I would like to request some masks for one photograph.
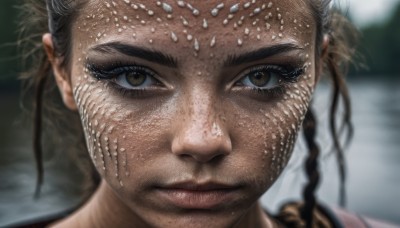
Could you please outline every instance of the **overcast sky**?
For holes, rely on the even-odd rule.
[[[381,22],[391,15],[396,5],[399,4],[400,0],[339,0],[345,7],[349,6],[350,12],[354,19],[356,24],[360,26],[364,26],[371,23],[377,22],[377,23]]]

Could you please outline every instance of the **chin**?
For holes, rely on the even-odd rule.
[[[237,216],[238,212],[228,212],[230,213],[225,212],[221,213],[211,211],[207,211],[195,210],[197,211],[192,211],[180,213],[173,216],[170,215],[166,216],[165,220],[159,218],[158,221],[152,221],[151,226],[156,227],[180,227],[185,228],[189,227],[194,228],[209,228],[216,227],[220,228],[227,227],[235,227],[240,221],[241,216]],[[153,219],[158,216],[152,216]]]

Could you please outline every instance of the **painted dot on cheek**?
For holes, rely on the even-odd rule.
[[[187,3],[186,2],[186,7],[192,11],[192,15],[197,16],[200,14],[200,11],[192,6],[191,4]]]
[[[235,13],[239,11],[239,9],[240,3],[238,3],[234,4],[232,7],[231,5],[230,12],[231,13]]]
[[[181,7],[185,7],[185,2],[183,1],[177,1],[178,6]]]
[[[132,3],[130,6],[132,6],[130,7],[136,10],[140,8],[135,4]]]
[[[242,46],[243,42],[242,39],[238,38],[237,42],[238,46]]]
[[[245,28],[244,33],[245,35],[249,35],[250,34],[250,30],[247,28]]]
[[[197,39],[198,38],[195,38],[194,43],[194,47],[195,51],[199,51],[200,49],[200,45]]]
[[[261,8],[255,8],[253,12],[254,15],[259,14],[261,12]]]
[[[165,12],[169,14],[173,12],[172,6],[166,3],[162,3],[162,7]]]
[[[203,22],[202,27],[205,29],[209,28],[208,27],[208,23],[206,19],[203,19]]]
[[[213,36],[210,42],[210,47],[214,47],[216,43],[216,38],[217,37]]]
[[[252,23],[253,26],[256,26],[259,21],[258,17],[257,19],[255,19]]]
[[[221,3],[216,6],[217,9],[221,9],[224,8],[224,3]]]
[[[182,16],[180,17],[182,21],[182,23],[184,26],[188,26],[189,24],[189,22]]]
[[[146,6],[145,5],[140,3],[139,5],[140,9],[145,10],[146,10]]]
[[[211,15],[215,17],[218,16],[219,10],[215,8],[213,9],[212,9],[210,13],[211,13]]]
[[[154,11],[150,10],[147,11],[149,16],[153,16],[154,15]]]
[[[268,23],[266,23],[266,27],[265,25],[267,31],[271,29],[271,25]]]
[[[178,42],[178,38],[176,34],[173,32],[171,32],[171,38],[176,44]]]

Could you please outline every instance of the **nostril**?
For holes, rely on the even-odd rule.
[[[190,153],[192,154],[187,153],[189,154],[179,154],[178,157],[179,155],[181,159],[187,161],[193,160],[198,163],[212,163],[214,164],[218,163],[222,160],[223,160],[226,155],[224,154],[216,154],[213,156],[205,156],[201,154],[196,154]]]

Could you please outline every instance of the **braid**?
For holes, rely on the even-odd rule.
[[[351,121],[351,107],[349,94],[344,77],[346,75],[348,65],[354,52],[354,48],[351,48],[351,43],[356,41],[356,34],[354,28],[345,17],[335,10],[331,11],[329,19],[330,19],[327,34],[329,37],[329,44],[326,51],[327,55],[324,59],[324,67],[332,83],[332,91],[333,91],[329,115],[329,128],[338,165],[340,182],[340,206],[346,206],[346,193],[345,189],[346,175],[346,168],[343,147],[339,136],[347,130],[346,141],[344,145],[348,144],[353,134],[353,127]],[[316,121],[310,108],[306,115],[303,125],[304,134],[309,153],[305,166],[308,182],[303,193],[304,201],[304,206],[301,212],[301,216],[307,227],[311,227],[315,224],[314,215],[316,204],[315,191],[319,181],[318,164],[318,158],[320,151],[315,141],[316,129]],[[342,125],[337,128],[340,100],[343,101]]]
[[[315,141],[316,131],[316,121],[313,113],[310,108],[306,114],[305,119],[303,125],[303,129],[305,138],[309,153],[305,166],[308,182],[303,192],[304,201],[304,205],[302,209],[301,214],[302,219],[306,222],[306,227],[312,227],[314,210],[316,203],[315,191],[319,182],[320,176],[318,170],[318,157],[320,152],[318,146]]]

